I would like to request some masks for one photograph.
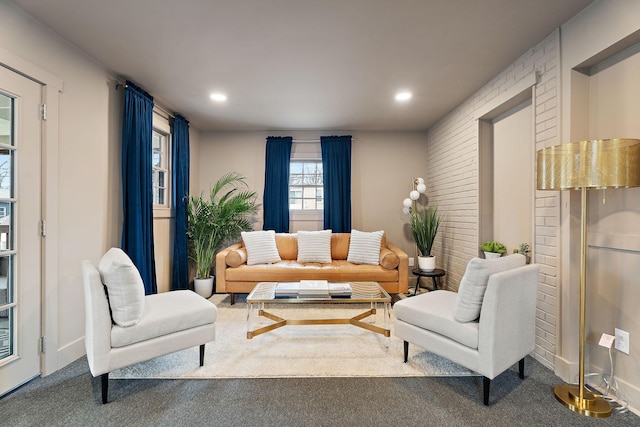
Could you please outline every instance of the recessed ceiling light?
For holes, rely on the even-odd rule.
[[[395,100],[400,102],[404,102],[410,100],[412,97],[412,93],[407,91],[401,91],[403,92],[398,92],[395,96]]]
[[[210,96],[210,98],[214,101],[219,102],[223,102],[227,100],[227,96],[225,94],[219,93],[212,93]]]

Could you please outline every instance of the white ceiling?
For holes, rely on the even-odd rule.
[[[11,0],[18,6],[64,37],[121,77],[131,80],[151,93],[162,106],[182,114],[199,130],[372,130],[413,131],[426,129],[588,4],[590,0],[183,0]],[[400,89],[412,90],[414,99],[405,104],[397,104],[392,97]],[[227,103],[217,104],[208,99],[212,91],[222,91],[228,95]]]

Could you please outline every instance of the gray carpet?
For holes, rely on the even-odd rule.
[[[372,378],[313,378],[182,380],[110,380],[110,404],[100,404],[100,382],[89,374],[86,359],[82,358],[50,376],[34,380],[0,400],[0,426],[188,426],[197,425],[238,426],[358,426],[384,425],[405,426],[424,425],[447,426],[640,426],[640,418],[632,413],[613,414],[609,419],[594,419],[575,414],[557,402],[551,388],[561,382],[553,373],[531,358],[527,358],[525,369],[526,380],[519,380],[515,366],[492,381],[490,407],[481,404],[482,377]]]

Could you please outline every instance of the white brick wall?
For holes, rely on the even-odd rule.
[[[456,291],[468,261],[478,253],[479,213],[478,117],[500,97],[524,79],[537,75],[538,80],[533,93],[535,150],[560,143],[558,138],[559,108],[559,33],[556,31],[530,50],[430,129],[428,133],[427,170],[428,193],[431,199],[446,216],[436,243],[435,252],[447,270],[446,285]],[[553,368],[557,328],[557,282],[559,205],[557,192],[536,191],[534,248],[535,260],[541,267],[538,291],[535,358],[549,368]]]

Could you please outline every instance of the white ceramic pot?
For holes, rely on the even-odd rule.
[[[433,271],[435,268],[435,256],[430,256],[426,257],[420,256],[418,258],[418,266],[420,270],[427,271]]]
[[[210,277],[205,279],[194,278],[194,289],[196,293],[205,298],[211,297],[213,290],[213,283],[214,277]]]
[[[486,259],[490,259],[497,258],[501,257],[502,254],[498,253],[484,251],[485,257]]]

